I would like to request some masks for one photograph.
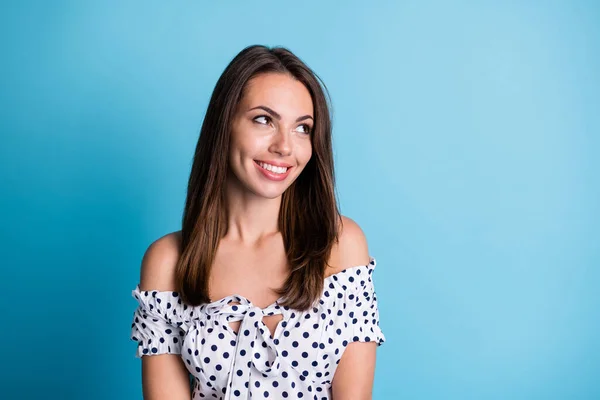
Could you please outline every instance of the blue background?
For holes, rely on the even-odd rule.
[[[193,1],[3,2],[0,9],[1,60],[0,65],[0,180],[2,327],[1,397],[8,399],[141,399],[140,363],[128,334],[135,303],[130,294],[138,280],[141,257],[152,240],[178,229],[193,152],[211,91],[225,66],[240,49],[254,43],[286,46],[308,63],[326,82],[334,104],[334,142],[341,210],[360,224],[379,263],[374,274],[386,343],[379,348],[373,399],[600,399],[600,161],[600,5],[591,1],[488,2],[466,1],[329,2],[315,1]]]

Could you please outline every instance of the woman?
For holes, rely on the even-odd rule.
[[[204,119],[191,170],[181,231],[170,233],[151,243],[142,260],[140,282],[131,294],[139,301],[132,325],[131,339],[138,342],[137,357],[142,358],[143,393],[146,399],[254,398],[371,399],[377,346],[386,340],[379,326],[377,302],[371,275],[376,263],[369,255],[366,239],[359,225],[338,213],[335,195],[330,113],[324,87],[308,67],[287,49],[250,46],[238,54],[229,64],[216,84]],[[195,379],[190,389],[188,372]]]

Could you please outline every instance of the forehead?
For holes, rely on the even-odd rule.
[[[243,97],[240,103],[244,110],[261,105],[267,106],[280,113],[285,116],[287,114],[294,118],[299,115],[312,115],[313,111],[313,104],[312,99],[308,90],[301,82],[289,75],[281,73],[264,73],[256,76],[249,80],[245,87]]]

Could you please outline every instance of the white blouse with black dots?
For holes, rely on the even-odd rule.
[[[233,295],[214,302],[193,307],[184,305],[176,291],[141,291],[138,284],[131,294],[140,303],[134,313],[130,338],[138,343],[136,357],[164,354],[180,354],[188,370],[195,378],[192,399],[212,398],[216,399],[281,398],[331,399],[331,383],[337,366],[347,345],[352,342],[375,342],[380,346],[386,339],[379,325],[379,313],[372,275],[377,261],[371,256],[369,264],[349,268],[325,278],[323,293],[315,307],[307,311],[300,311],[278,305],[280,300],[263,309],[255,306],[243,296]],[[262,316],[282,314],[273,336],[263,321]],[[228,323],[241,320],[238,332],[234,331]]]

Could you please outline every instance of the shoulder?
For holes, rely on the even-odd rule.
[[[171,290],[175,290],[175,268],[180,257],[181,231],[177,231],[165,235],[152,242],[146,250],[142,259],[142,263],[140,271],[140,283],[139,285],[141,290],[157,290],[162,291]]]
[[[370,260],[370,255],[366,237],[360,226],[353,220],[346,216],[342,216],[339,229],[339,235],[338,242],[333,246],[329,263],[330,264],[326,271],[325,276],[329,276],[348,268],[360,265],[367,265]]]

